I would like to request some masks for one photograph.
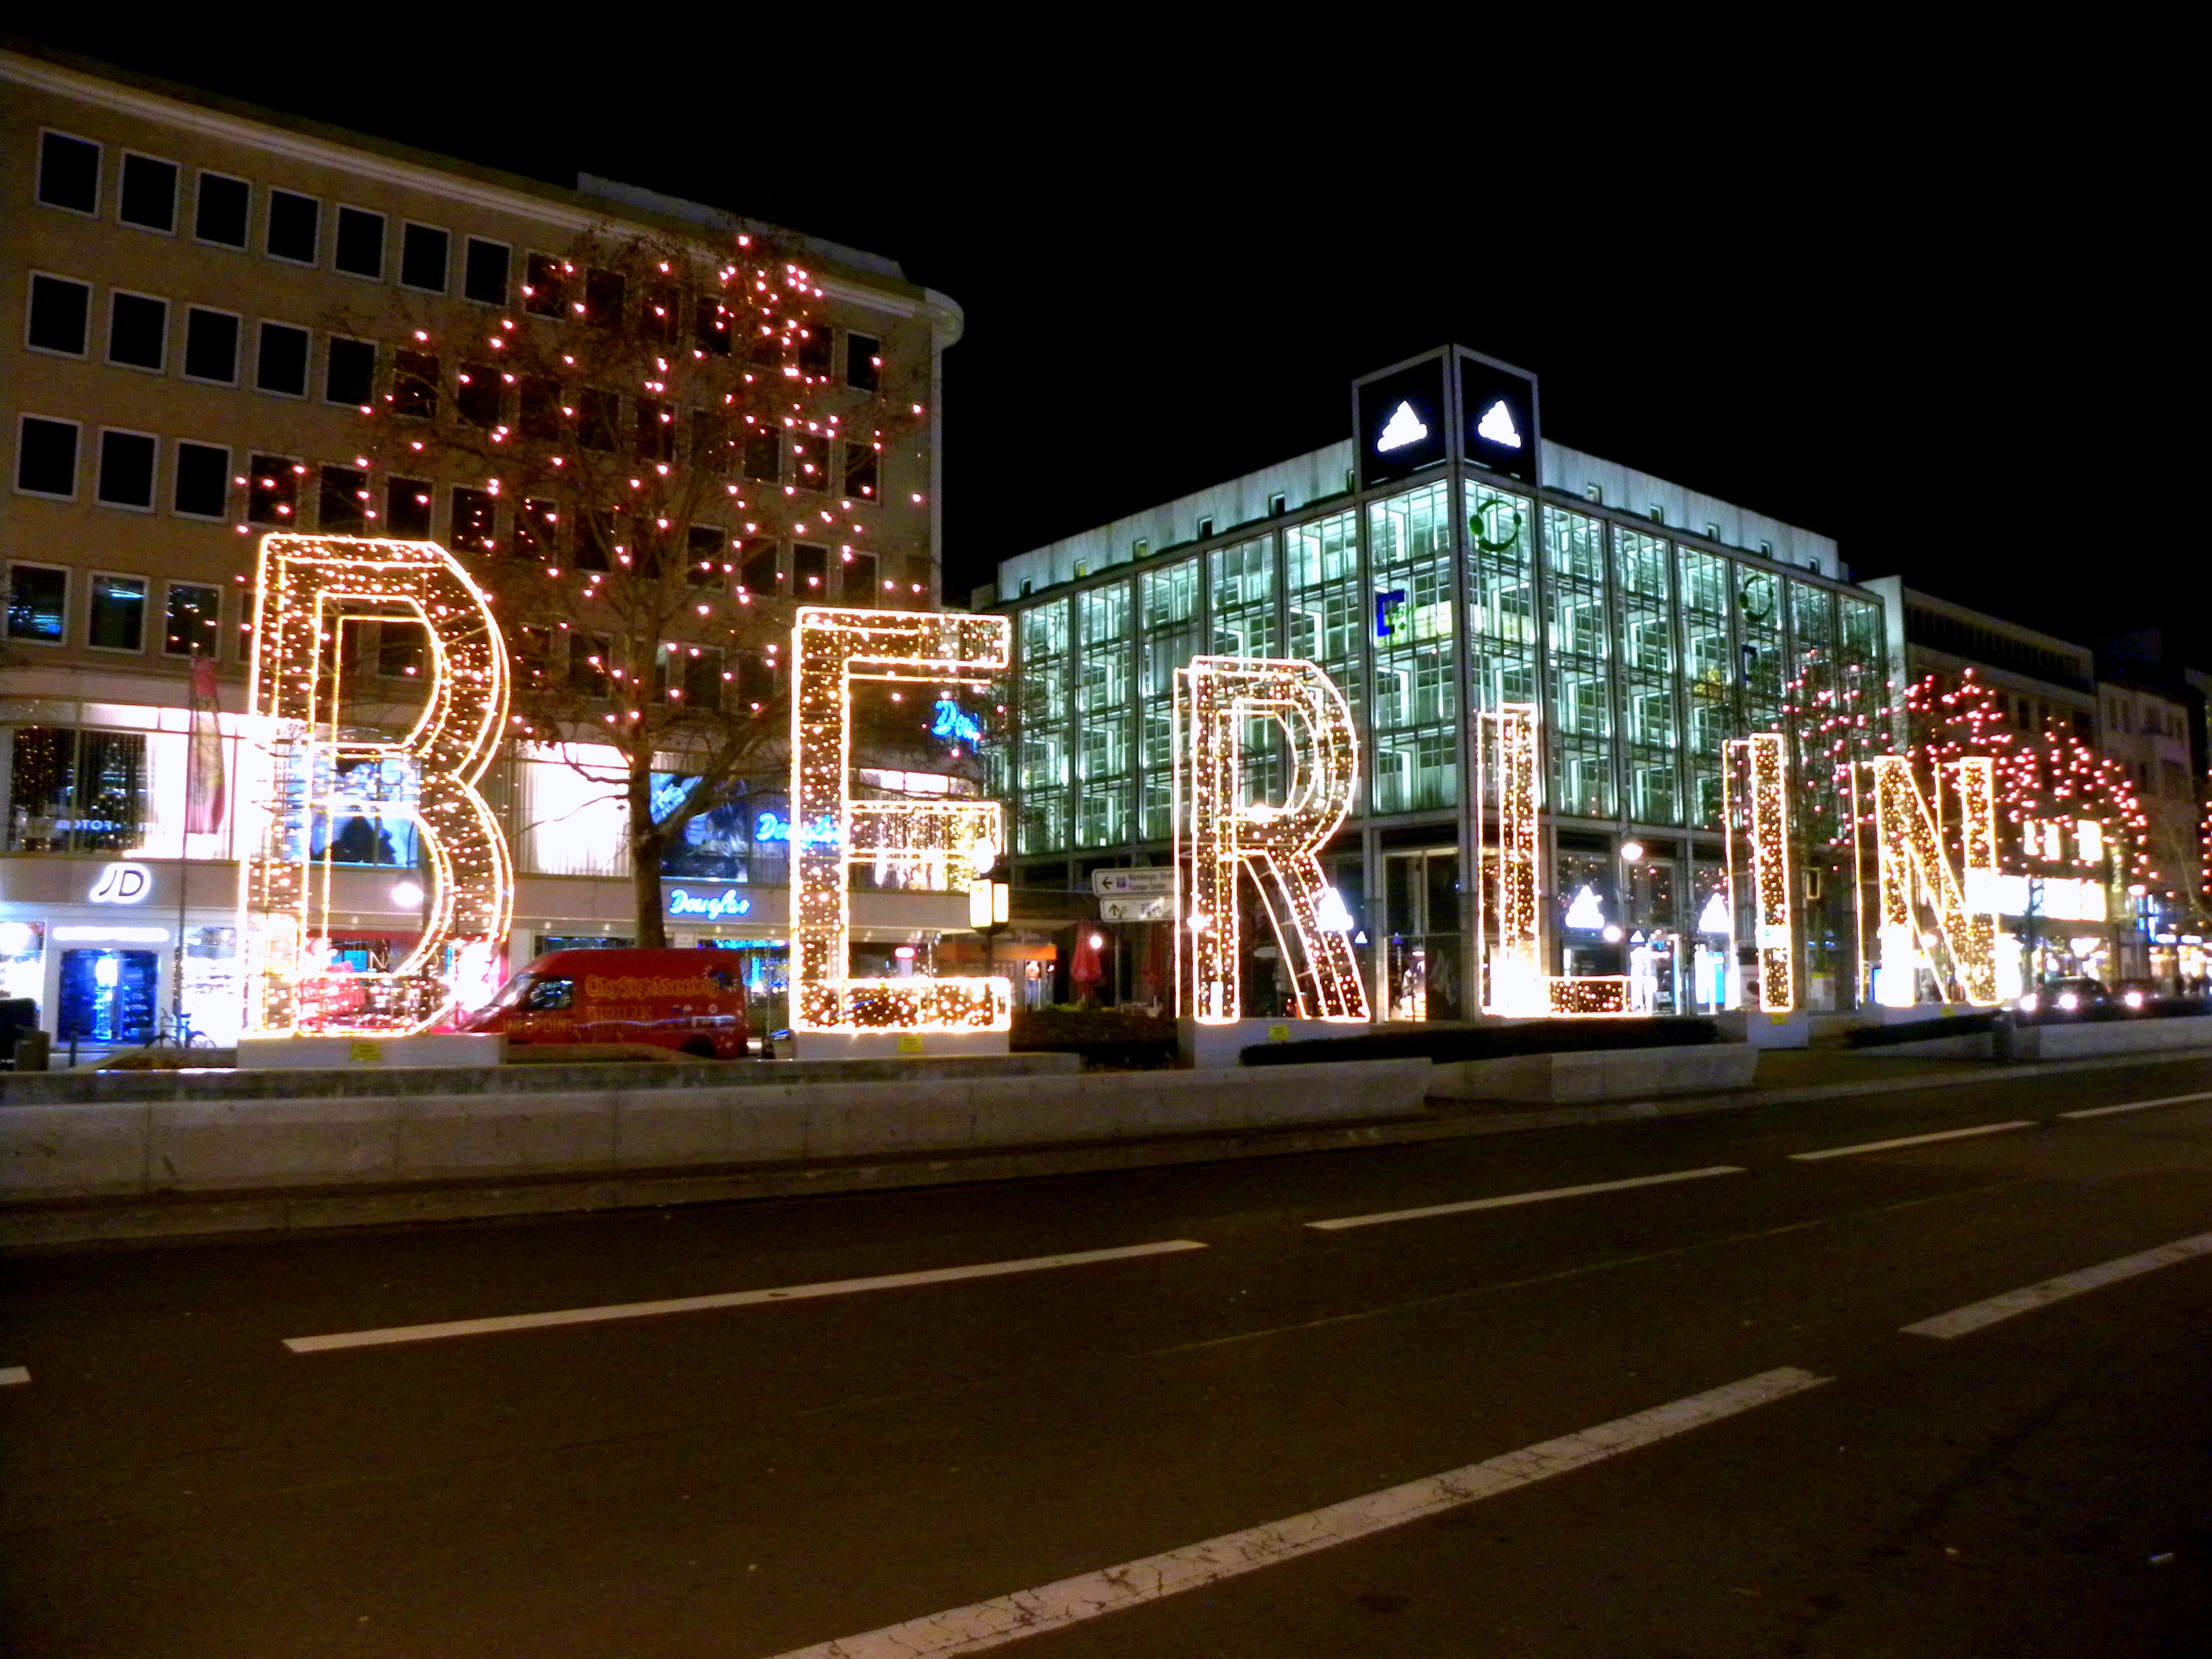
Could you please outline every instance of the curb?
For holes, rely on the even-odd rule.
[[[2212,1048],[2160,1054],[2088,1057],[1959,1074],[1929,1074],[1666,1099],[1380,1121],[1350,1126],[1192,1133],[1145,1140],[1103,1141],[813,1164],[740,1166],[619,1176],[554,1175],[514,1181],[332,1191],[323,1189],[0,1206],[0,1251],[467,1220],[484,1220],[1046,1177],[1406,1145],[1538,1130],[1639,1121],[1877,1095],[1909,1094],[1993,1081],[2004,1075],[2031,1078],[2212,1060]]]

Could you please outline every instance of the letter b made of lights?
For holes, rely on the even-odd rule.
[[[260,549],[248,704],[258,787],[241,792],[249,817],[240,902],[248,1035],[403,1035],[427,1029],[448,1014],[461,981],[489,979],[506,941],[514,894],[505,836],[476,787],[502,734],[509,688],[507,653],[485,596],[455,560],[434,543],[273,534]],[[426,890],[420,935],[408,956],[387,972],[331,973],[321,942],[329,938],[335,822],[353,815],[413,823],[422,853]],[[349,622],[374,617],[420,622],[427,632],[427,686],[419,716],[400,738],[371,739],[349,721],[343,704]],[[368,776],[397,769],[414,778],[414,801],[349,800],[346,776],[365,764]],[[312,827],[323,823],[325,851],[313,856]]]
[[[951,890],[963,891],[1006,844],[999,802],[967,800],[854,800],[850,787],[851,701],[854,681],[876,680],[932,685],[1004,671],[1008,666],[1012,623],[1000,617],[800,607],[793,630],[790,813],[791,823],[835,829],[791,835],[794,1030],[846,1034],[1006,1030],[1011,1025],[1012,988],[1006,977],[860,979],[849,977],[848,864],[860,861],[938,875]]]
[[[1175,683],[1174,790],[1175,860],[1188,881],[1188,901],[1176,945],[1178,1007],[1188,983],[1191,1010],[1199,1024],[1228,1024],[1242,1017],[1239,875],[1249,872],[1291,980],[1298,1018],[1364,1023],[1370,1015],[1358,966],[1343,927],[1341,903],[1322,909],[1329,890],[1316,854],[1338,830],[1351,808],[1357,775],[1357,743],[1348,707],[1340,691],[1317,665],[1305,661],[1200,656],[1176,672]],[[1279,725],[1287,738],[1287,785],[1280,805],[1243,799],[1243,738],[1248,721]]]

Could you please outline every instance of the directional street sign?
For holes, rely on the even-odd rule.
[[[1100,920],[1106,922],[1139,922],[1173,921],[1175,900],[1171,894],[1152,896],[1117,898],[1102,898],[1099,902]]]
[[[1177,890],[1176,872],[1173,866],[1147,868],[1103,869],[1093,872],[1094,894],[1103,898],[1114,896],[1158,895],[1171,896]]]

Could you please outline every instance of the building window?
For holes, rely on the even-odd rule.
[[[442,372],[440,358],[434,354],[403,349],[395,352],[391,410],[396,417],[428,420],[435,419]]]
[[[246,180],[202,171],[198,179],[193,235],[199,242],[243,251],[248,245],[252,187]]]
[[[1374,811],[1386,814],[1448,807],[1458,800],[1456,726],[1459,706],[1454,663],[1455,625],[1450,550],[1451,517],[1449,486],[1439,482],[1369,505],[1367,526],[1373,586],[1373,682],[1370,702]]]
[[[1703,526],[1703,532],[1708,539],[1717,542],[1721,539],[1722,531],[1718,523],[1709,521]]]
[[[720,299],[713,295],[702,295],[695,301],[693,324],[693,343],[697,349],[718,356],[728,356],[732,351],[731,312]]]
[[[1204,542],[1214,534],[1215,520],[1212,516],[1201,516],[1196,520],[1194,526],[1194,539]]]
[[[474,302],[502,307],[507,303],[511,249],[505,244],[472,236],[466,240],[463,287],[464,297]]]
[[[19,418],[16,489],[23,493],[73,500],[76,491],[76,471],[79,423],[27,415]]]
[[[318,507],[318,530],[325,534],[360,535],[366,530],[368,507],[367,475],[359,470],[325,465],[320,468]]]
[[[457,486],[452,495],[451,543],[459,550],[489,554],[495,550],[495,499],[489,491]]]
[[[342,273],[380,282],[383,277],[386,220],[385,215],[342,204],[338,209],[332,268]]]
[[[617,449],[621,403],[617,393],[588,387],[580,393],[579,402],[579,443],[583,448],[611,453]]]
[[[122,161],[117,219],[121,222],[166,234],[174,234],[179,167],[175,163],[125,151]]]
[[[152,296],[118,291],[112,294],[107,361],[112,364],[161,372],[165,367],[167,328],[169,308],[167,301]]]
[[[215,658],[219,654],[221,635],[221,590],[214,586],[172,582],[167,589],[163,653],[169,656]]]
[[[797,359],[802,375],[825,381],[831,377],[834,362],[834,334],[828,326],[817,323],[802,329]]]
[[[753,593],[773,594],[781,591],[777,546],[771,542],[750,544],[756,549],[748,554],[740,566],[740,585],[744,591]]]
[[[636,453],[641,459],[650,462],[673,462],[676,453],[675,411],[670,405],[653,399],[638,398],[635,409],[635,432]]]
[[[586,271],[580,311],[581,320],[596,328],[610,330],[621,326],[626,302],[626,278],[622,272],[593,268]]]
[[[386,535],[401,539],[428,539],[431,537],[434,487],[428,481],[394,477],[387,481],[386,489],[385,526]]]
[[[30,349],[81,358],[87,354],[91,285],[71,279],[35,273],[31,276],[25,341]]]
[[[794,467],[793,482],[798,488],[826,493],[830,488],[830,441],[826,436],[812,434],[793,434],[792,448]]]
[[[563,262],[554,256],[532,252],[526,255],[524,289],[524,309],[531,314],[555,319],[565,314],[567,271]]]
[[[183,367],[185,378],[222,386],[236,386],[241,319],[235,314],[195,306],[188,307]]]
[[[147,822],[147,748],[145,734],[61,726],[22,726],[14,732],[10,770],[10,810],[7,850],[13,852],[125,852],[142,845]]]
[[[318,263],[320,203],[317,198],[283,190],[270,190],[264,248],[269,257],[286,262],[311,266]]]
[[[1133,561],[1141,561],[1148,556],[1150,550],[1148,539],[1140,538],[1133,539],[1131,546],[1131,555]]]
[[[102,504],[142,511],[152,511],[158,441],[153,434],[105,428],[101,434],[96,497]]]
[[[611,514],[586,508],[579,513],[574,521],[577,535],[574,564],[578,570],[605,572],[610,570],[617,532]]]
[[[1611,695],[1611,662],[1605,605],[1606,575],[1604,525],[1589,516],[1547,507],[1543,514],[1543,538],[1549,600],[1545,643],[1550,670],[1547,745],[1551,752],[1549,802],[1555,811],[1577,817],[1610,818],[1615,812]]]
[[[611,651],[611,640],[604,635],[576,632],[570,635],[569,688],[572,692],[592,699],[603,699],[608,695],[609,683],[608,667]]]
[[[489,431],[501,425],[505,386],[500,371],[486,364],[464,362],[458,368],[455,403],[456,418],[464,424]]]
[[[793,592],[801,601],[827,598],[828,550],[823,546],[799,544],[793,548]]]
[[[182,516],[219,520],[228,516],[230,483],[228,448],[180,440],[176,446],[173,511]]]
[[[59,646],[65,641],[68,573],[65,569],[14,562],[9,565],[7,636],[11,641]]]
[[[451,237],[447,229],[409,222],[403,228],[399,280],[402,286],[425,292],[443,295],[447,288]]]
[[[288,459],[258,454],[252,456],[248,474],[247,517],[249,523],[282,528],[296,526],[297,490],[304,467]]]
[[[1504,703],[1535,702],[1536,606],[1533,575],[1533,504],[1528,499],[1469,483],[1464,498],[1470,537],[1467,568],[1469,617],[1468,653],[1472,702],[1477,709],[1495,713]]]
[[[514,519],[516,554],[550,564],[557,562],[559,548],[558,532],[559,517],[556,501],[543,498],[525,498],[520,502]]]
[[[1134,838],[1134,706],[1132,692],[1133,659],[1132,584],[1125,580],[1090,589],[1077,598],[1076,616],[1082,646],[1075,693],[1075,724],[1073,830],[1077,846],[1116,848]]]
[[[1666,521],[1664,505],[1654,503],[1648,507],[1648,515],[1654,523],[1664,525]]]
[[[88,644],[92,648],[137,653],[143,650],[149,584],[143,577],[94,574],[90,577]]]
[[[1601,486],[1594,483],[1585,484],[1583,493],[1586,499],[1595,504],[1602,504],[1604,497]]]
[[[566,419],[562,386],[550,376],[525,376],[519,380],[519,427],[524,437],[550,443],[559,443],[566,432]]]
[[[846,383],[854,390],[873,392],[879,388],[882,366],[881,343],[877,337],[855,332],[846,335]]]
[[[747,430],[744,439],[743,467],[744,478],[750,482],[776,483],[780,481],[780,460],[782,447],[777,431],[772,427],[756,425]]]
[[[373,342],[333,337],[329,342],[324,398],[330,403],[368,408],[373,399],[376,362],[376,347]]]
[[[40,204],[90,216],[98,212],[101,149],[98,143],[49,130],[42,133],[37,195]]]
[[[1757,544],[1757,550],[1760,556],[1771,559],[1774,556],[1773,544],[1770,540],[1759,540]]]
[[[848,605],[873,606],[881,602],[878,559],[875,555],[866,553],[848,553],[844,555],[842,600]]]
[[[726,536],[720,529],[694,525],[688,532],[686,579],[688,586],[698,588],[711,588],[724,586]]]
[[[1281,492],[1269,495],[1267,501],[1268,516],[1279,516],[1285,513],[1287,507],[1286,495]]]
[[[1018,718],[1017,850],[1024,854],[1061,852],[1069,846],[1071,827],[1068,672],[1070,604],[1065,597],[1025,611],[1017,618],[1020,657]]]
[[[293,398],[307,397],[311,336],[307,329],[264,320],[259,326],[256,387],[262,392]]]
[[[846,447],[844,494],[848,496],[873,501],[878,499],[878,452],[871,443],[848,443]]]

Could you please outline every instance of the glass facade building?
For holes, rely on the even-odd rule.
[[[1378,1017],[1472,1013],[1484,963],[1468,893],[1477,803],[1468,799],[1475,715],[1515,702],[1539,708],[1542,931],[1552,971],[1642,974],[1658,1012],[1711,1007],[1725,975],[1721,940],[1698,932],[1720,878],[1724,741],[1756,732],[1790,735],[1796,836],[1808,865],[1847,825],[1849,778],[1837,769],[1838,721],[1881,718],[1890,702],[1881,598],[1844,581],[1832,542],[1547,444],[1528,430],[1517,448],[1541,454],[1515,474],[1488,465],[1474,441],[1451,441],[1425,464],[1372,477],[1357,438],[1274,471],[1305,476],[1308,489],[1270,491],[1267,474],[1225,484],[1130,521],[1006,562],[994,597],[1017,621],[1016,878],[1024,888],[1088,890],[1092,869],[1169,858],[1173,672],[1199,652],[1319,661],[1346,694],[1359,732],[1362,778],[1352,816],[1324,860],[1354,916]],[[1802,899],[1811,1005],[1849,1006],[1856,977],[1851,884],[1808,881]],[[1283,769],[1259,731],[1247,789],[1279,798]],[[1432,417],[1456,436],[1463,424],[1448,402]],[[1385,371],[1395,399],[1408,370]],[[1482,361],[1453,350],[1430,362]]]

